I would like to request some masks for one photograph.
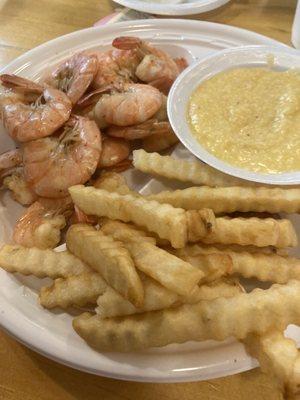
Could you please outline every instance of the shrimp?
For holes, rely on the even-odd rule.
[[[96,225],[98,222],[98,217],[92,215],[88,215],[83,212],[80,208],[75,205],[74,206],[74,212],[69,222],[72,226],[72,224],[81,223],[93,225]]]
[[[59,208],[51,210],[47,210],[40,202],[35,202],[29,207],[17,222],[14,229],[13,236],[14,242],[26,247],[37,247],[43,249],[56,247],[60,241],[60,231],[65,227],[66,223],[65,217],[59,213]]]
[[[40,139],[26,143],[23,147],[23,153],[24,175],[26,181],[36,194],[39,196],[51,198],[58,198],[65,197],[68,193],[67,188],[76,184],[83,184],[88,181],[95,171],[99,162],[101,150],[101,134],[95,122],[83,117],[76,116],[72,116],[59,134],[46,138]]]
[[[73,105],[81,98],[88,88],[96,75],[98,66],[97,54],[88,54],[83,52],[74,55],[70,58],[58,65],[58,66],[50,75],[45,77],[43,81],[51,86],[64,92],[70,99]]]
[[[167,94],[172,84],[182,70],[173,59],[168,54],[161,50],[152,46],[148,43],[136,37],[125,37],[119,37],[114,40],[112,44],[115,48],[126,50],[136,50],[136,51],[140,58],[140,62],[135,71],[135,74],[140,80],[158,88],[162,91]]]
[[[155,134],[164,133],[166,128],[166,122],[159,122],[155,119],[151,119],[143,123],[132,126],[125,127],[111,126],[105,132],[110,136],[118,138],[123,138],[127,140],[131,140],[142,139]]]
[[[3,170],[13,168],[18,166],[23,163],[22,162],[22,153],[20,149],[15,149],[4,152],[0,156],[0,170]]]
[[[154,134],[150,136],[143,139],[141,147],[148,152],[157,152],[165,150],[175,144],[179,141],[177,137],[170,126],[169,122],[159,122],[159,130]]]
[[[68,97],[62,92],[56,89],[51,88],[47,88],[23,78],[13,75],[0,75],[0,82],[5,86],[26,94],[21,101],[19,96],[15,97],[11,96],[7,98],[2,107],[2,120],[10,135],[14,139],[20,142],[27,142],[31,140],[37,139],[51,135],[67,121],[70,115],[72,106]],[[33,98],[28,97],[27,94],[33,95]]]
[[[130,83],[136,81],[135,75],[135,71],[137,67],[140,62],[140,57],[137,55],[135,50],[125,50],[113,49],[106,52],[93,52],[97,55],[98,61],[98,70],[93,82],[92,85],[94,89],[100,89],[112,84],[117,85],[126,83]]]
[[[105,127],[109,125],[126,126],[138,124],[144,122],[153,116],[160,108],[163,100],[162,95],[157,89],[148,85],[140,84],[124,84],[122,90],[113,88],[109,90],[111,93],[102,95],[95,106],[93,112],[93,117],[100,128]]]
[[[104,168],[111,167],[119,163],[128,158],[130,151],[130,144],[126,141],[124,139],[108,137],[104,137],[102,144],[102,152],[98,164],[98,168]]]

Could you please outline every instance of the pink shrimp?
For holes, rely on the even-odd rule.
[[[177,137],[171,127],[170,122],[158,122],[159,127],[155,133],[149,136],[144,138],[142,141],[141,147],[148,152],[157,152],[165,150],[177,143],[179,141]]]
[[[14,139],[20,142],[26,142],[32,140],[37,139],[51,135],[67,121],[70,115],[72,106],[68,97],[62,92],[56,89],[51,88],[47,88],[23,78],[13,75],[1,75],[0,80],[3,85],[19,92],[19,96],[8,96],[2,106],[2,120],[10,135]],[[25,94],[20,101],[20,92]],[[28,97],[27,94],[34,95]]]
[[[136,81],[135,75],[135,71],[137,67],[140,62],[140,59],[134,50],[125,50],[113,49],[105,52],[95,51],[94,54],[96,54],[98,59],[98,70],[93,82],[92,85],[94,89],[100,89],[107,86],[112,84],[117,85]]]
[[[45,208],[40,202],[35,202],[29,207],[17,222],[14,228],[13,239],[16,243],[26,247],[36,247],[44,249],[56,247],[60,240],[60,232],[66,225],[65,217],[60,212],[60,207],[50,210]]]
[[[98,168],[104,168],[111,167],[127,159],[130,153],[130,144],[126,140],[118,138],[108,137],[104,137],[102,144],[102,151],[98,165]]]
[[[49,85],[64,92],[69,98],[74,105],[84,94],[95,77],[98,69],[98,60],[96,54],[89,54],[82,52],[74,55],[70,58],[58,65],[51,74],[43,79]]]
[[[160,122],[155,119],[151,119],[143,123],[132,126],[125,127],[111,126],[105,132],[110,136],[114,137],[123,138],[127,140],[131,140],[142,139],[152,135],[160,134],[164,134],[169,128],[169,124],[166,122]]]
[[[82,184],[88,181],[95,171],[99,162],[101,150],[101,134],[95,122],[83,117],[76,116],[72,116],[60,133],[47,138],[37,140],[26,143],[23,148],[24,178],[37,195],[50,198],[60,198],[66,196],[68,187],[77,184]]]
[[[163,97],[159,90],[151,86],[142,84],[124,84],[121,89],[113,88],[109,91],[112,93],[102,95],[98,101],[93,111],[93,117],[100,128],[110,125],[125,126],[133,125],[144,122],[153,116],[160,108],[163,101]]]
[[[127,37],[125,36],[114,39],[113,46],[119,49],[128,50],[135,50],[140,58],[140,62],[135,71],[135,75],[142,81],[150,84],[158,88],[166,94],[174,81],[180,73],[181,71],[177,64],[168,54],[161,50],[152,46],[148,43],[136,37]]]

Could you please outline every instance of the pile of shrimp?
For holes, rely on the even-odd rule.
[[[68,194],[68,187],[77,184],[91,184],[105,171],[123,171],[131,167],[130,155],[133,148],[143,148],[148,151],[163,151],[177,143],[177,139],[168,121],[166,110],[167,95],[173,82],[187,65],[184,59],[173,59],[165,52],[136,37],[119,37],[113,40],[111,49],[105,52],[97,51],[84,51],[75,54],[51,70],[44,73],[39,83],[14,75],[0,75],[2,90],[0,96],[1,119],[6,131],[16,143],[16,148],[0,155],[0,177],[3,189],[9,190],[13,199],[28,208],[16,224],[13,235],[14,242],[27,247],[53,248],[60,242],[62,229],[68,224],[79,222],[97,223],[93,218],[85,216],[83,212],[74,206]]]

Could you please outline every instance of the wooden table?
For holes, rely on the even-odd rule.
[[[94,399],[117,400],[129,400],[133,399],[144,400],[238,400],[277,400],[282,397],[271,380],[256,370],[221,379],[195,383],[169,384],[145,384],[113,380],[90,375],[62,366],[35,353],[21,345],[4,333],[0,333],[0,400],[90,400]],[[90,26],[102,17],[112,12],[115,6],[108,0],[0,0],[0,67],[22,53],[46,41],[69,32]],[[230,3],[217,10],[195,17],[199,19],[228,24],[244,28],[261,33],[286,43],[290,43],[290,35],[296,0],[232,0]]]

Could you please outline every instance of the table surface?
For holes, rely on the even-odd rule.
[[[241,400],[277,400],[282,398],[275,386],[273,381],[264,375],[257,369],[233,376],[197,383],[163,384],[146,384],[120,381],[89,375],[58,364],[43,357],[26,348],[4,333],[0,332],[0,400],[69,400],[73,399],[80,400],[102,399],[109,400],[129,400],[133,399],[146,400],[160,399],[165,400]],[[109,0],[0,0],[0,68],[24,52],[48,40],[73,31],[91,26],[98,20],[114,10],[114,4]],[[258,32],[286,43],[290,43],[291,27],[295,10],[296,0],[233,0],[226,5],[214,11],[196,16],[190,18],[229,24]]]

